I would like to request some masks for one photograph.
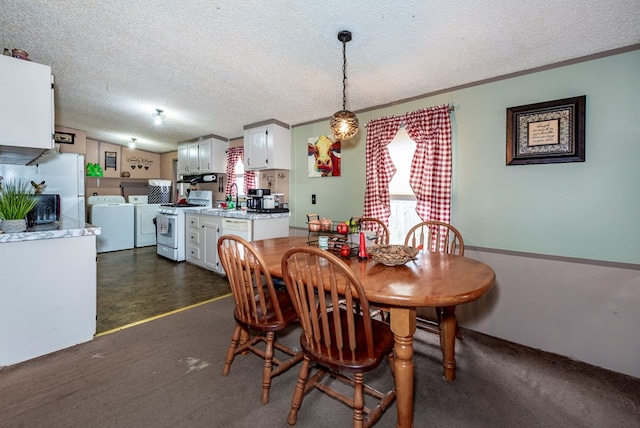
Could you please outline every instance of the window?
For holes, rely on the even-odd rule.
[[[390,144],[387,146],[394,164],[397,170],[389,184],[391,211],[389,219],[390,244],[403,244],[406,234],[412,226],[422,221],[415,211],[416,205],[416,198],[410,186],[409,182],[411,163],[415,150],[416,144],[409,136],[402,126]]]
[[[237,184],[238,188],[238,195],[239,197],[243,197],[245,196],[244,187],[244,165],[242,160],[239,160],[236,164],[234,169],[235,177],[235,183]]]

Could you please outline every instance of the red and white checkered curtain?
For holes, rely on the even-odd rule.
[[[363,215],[380,219],[387,224],[390,213],[389,183],[396,171],[390,156],[387,146],[392,140],[403,122],[408,135],[416,142],[416,151],[412,160],[410,175],[410,185],[417,198],[416,211],[423,221],[434,220],[450,223],[451,177],[452,171],[451,136],[451,125],[448,105],[443,105],[417,111],[398,117],[383,118],[370,121],[367,125],[366,150],[366,183]]]
[[[235,177],[235,167],[238,161],[243,162],[244,156],[244,147],[234,147],[227,150],[227,182],[225,190],[225,194],[235,196],[235,189],[232,193],[231,185],[236,182]],[[256,187],[256,182],[255,173],[252,171],[244,171],[244,184],[243,188],[245,196],[247,193],[247,189]]]
[[[452,136],[450,116],[448,104],[429,108],[406,114],[405,119],[405,129],[412,140],[416,141],[416,150],[411,164],[410,185],[417,199],[416,212],[423,221],[438,221],[450,223],[451,186],[452,182]]]
[[[388,219],[391,213],[390,206],[389,183],[396,171],[389,152],[387,146],[393,139],[397,133],[403,121],[400,116],[371,120],[367,125],[366,148],[366,182],[363,217],[371,217],[379,219],[388,225]]]

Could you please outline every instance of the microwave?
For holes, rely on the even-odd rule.
[[[59,194],[36,194],[37,202],[34,208],[27,215],[28,226],[31,227],[35,225],[52,223],[60,220],[60,209],[61,207]]]

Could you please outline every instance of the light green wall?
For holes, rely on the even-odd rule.
[[[453,178],[452,223],[461,230],[467,245],[561,256],[640,264],[640,92],[640,50],[467,88],[359,114],[361,129],[355,138],[342,144],[342,177],[307,178],[307,138],[329,133],[328,120],[292,128],[293,161],[291,179],[292,226],[306,227],[306,213],[316,213],[336,220],[362,214],[365,179],[364,175],[365,123],[372,119],[447,103],[456,106],[452,114],[454,162]],[[586,163],[505,166],[505,150],[506,108],[571,97],[586,95]],[[318,203],[311,206],[311,196],[315,192]]]

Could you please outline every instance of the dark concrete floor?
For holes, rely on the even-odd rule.
[[[217,297],[231,292],[228,282],[226,278],[187,262],[175,262],[157,255],[155,246],[97,254],[97,333],[103,332]]]

